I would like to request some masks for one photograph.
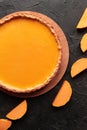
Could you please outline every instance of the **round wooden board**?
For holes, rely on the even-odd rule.
[[[69,57],[69,48],[67,40],[65,36],[65,35],[62,30],[59,26],[58,24],[57,27],[57,31],[59,38],[61,46],[62,52],[62,56],[60,69],[58,71],[56,75],[50,83],[41,89],[34,92],[28,93],[13,93],[9,91],[8,90],[8,94],[14,96],[22,98],[26,98],[39,96],[43,94],[44,94],[49,91],[57,85],[58,83],[62,78],[66,71],[68,65]],[[3,89],[5,90],[1,90],[7,93],[7,90]]]
[[[1,23],[1,24],[5,21],[7,21],[13,18],[13,17],[24,16],[28,17],[28,16],[32,18],[35,17],[35,18],[39,18],[40,21],[41,19],[41,18],[45,20],[46,22],[47,20],[49,24],[52,25],[53,29],[54,29],[56,34],[57,34],[57,40],[58,38],[60,45],[61,43],[61,49],[62,53],[61,64],[59,69],[56,75],[49,83],[49,84],[42,88],[38,90],[24,93],[20,92],[16,92],[15,89],[13,92],[11,89],[7,89],[1,86],[0,89],[1,90],[8,93],[10,95],[12,95],[18,97],[25,98],[38,96],[43,94],[47,92],[57,85],[57,84],[62,78],[67,68],[68,63],[69,59],[69,49],[67,40],[64,33],[63,32],[59,25],[57,24],[51,19],[44,15],[34,12],[19,12],[21,13],[16,12],[16,14],[14,13],[9,15],[5,17],[0,21]]]
[[[14,96],[22,98],[26,98],[39,96],[43,94],[44,94],[49,91],[57,85],[58,83],[62,78],[66,71],[68,65],[69,57],[69,50],[68,43],[64,34],[61,28],[59,26],[57,27],[58,29],[57,30],[59,38],[61,44],[62,52],[62,57],[60,69],[58,71],[56,75],[50,83],[41,89],[34,92],[28,93],[12,93],[9,91],[8,90],[8,94]],[[7,92],[5,89],[4,92]]]
[[[43,88],[34,92],[26,94],[24,94],[26,95],[22,97],[34,97],[39,96],[43,94],[44,94],[49,91],[57,85],[58,83],[62,78],[66,71],[68,65],[69,57],[69,48],[68,43],[64,34],[61,28],[59,27],[58,33],[62,49],[62,59],[60,68],[57,73],[56,75],[50,83]]]

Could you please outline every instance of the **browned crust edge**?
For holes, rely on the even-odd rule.
[[[53,78],[54,76],[55,78],[56,73],[57,73],[60,66],[62,53],[61,53],[62,51],[60,42],[58,34],[57,28],[59,28],[59,27],[53,20],[46,16],[40,13],[29,11],[19,11],[21,12],[16,12],[8,15],[1,19],[0,21],[0,25],[1,25],[10,20],[14,18],[22,17],[23,18],[28,18],[37,20],[44,24],[48,27],[55,37],[56,40],[58,44],[58,50],[60,50],[60,57],[58,58],[58,62],[54,70],[54,71],[44,83],[45,84],[41,84],[37,86],[34,88],[25,89],[21,90],[23,89],[18,89],[14,87],[14,89],[12,86],[12,88],[7,85],[2,84],[0,85],[0,89],[8,93],[10,93],[10,92],[15,94],[16,93],[30,93],[38,90],[46,86]]]

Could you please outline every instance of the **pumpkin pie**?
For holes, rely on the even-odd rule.
[[[51,81],[58,71],[61,64],[61,50],[60,41],[58,37],[57,28],[57,24],[52,20],[46,16],[42,14],[34,12],[28,11],[25,11],[21,12],[17,12],[6,16],[0,20],[0,85],[1,89],[2,89],[13,92],[21,92],[25,93],[25,92],[29,93],[33,91],[35,91],[44,87]]]

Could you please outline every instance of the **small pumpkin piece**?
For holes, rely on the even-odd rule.
[[[80,43],[80,47],[82,51],[83,52],[87,51],[87,33],[85,34],[84,34],[82,38]]]
[[[82,58],[73,63],[73,64],[71,68],[71,77],[74,77],[86,69],[87,69],[87,58]]]
[[[23,117],[27,110],[27,101],[25,100],[23,101],[13,109],[6,115],[7,118],[11,120],[16,120],[21,118],[22,117]]]
[[[6,130],[11,127],[12,123],[10,120],[6,119],[0,119],[0,130]]]
[[[81,19],[80,19],[79,23],[78,23],[76,28],[79,29],[86,28],[87,26],[87,8],[86,8],[82,15]]]
[[[72,93],[72,89],[70,83],[66,80],[65,80],[62,85],[60,89],[52,103],[52,106],[55,107],[59,107],[63,106],[70,100]]]

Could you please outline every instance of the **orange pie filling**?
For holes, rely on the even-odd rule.
[[[0,81],[1,85],[7,86],[12,89],[17,88],[15,89],[22,90],[30,90],[37,87],[47,83],[52,76],[55,72],[57,66],[60,59],[60,51],[58,43],[55,37],[49,28],[44,24],[43,24],[37,20],[30,19],[26,18],[23,18],[19,17],[21,18],[16,18],[8,21],[1,25],[0,26]]]

